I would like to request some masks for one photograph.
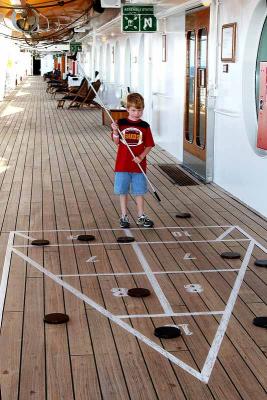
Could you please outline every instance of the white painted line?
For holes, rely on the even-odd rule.
[[[265,252],[266,254],[267,252],[267,248],[266,248],[257,241],[251,236],[242,229],[241,227],[237,226],[235,227],[248,238],[253,241],[254,241],[255,245]]]
[[[14,232],[10,232],[8,240],[7,247],[4,264],[3,266],[1,283],[0,288],[0,332],[1,330],[4,305],[6,294],[8,280],[10,267],[12,251],[12,246],[14,238]]]
[[[171,306],[165,295],[162,290],[147,261],[142,251],[136,242],[132,242],[131,245],[137,256],[141,265],[142,265],[143,269],[146,274],[146,276],[152,286],[157,297],[162,307],[166,314],[170,314],[173,313],[172,307]],[[126,234],[131,237],[134,237],[129,229],[126,229]]]
[[[186,274],[205,273],[209,273],[230,272],[236,272],[240,270],[241,269],[235,269],[227,268],[229,269],[198,270],[189,270],[181,271],[183,270],[175,271],[152,271],[152,273],[156,275],[167,274]],[[131,272],[133,273],[125,272],[114,272],[112,273],[100,273],[78,274],[65,274],[57,275],[55,276],[62,277],[74,277],[79,276],[84,277],[89,276],[87,277],[93,276],[91,277],[104,276],[125,276],[142,275],[146,275],[146,273],[144,272]]]
[[[109,245],[118,245],[122,246],[127,245],[132,245],[132,242],[130,243],[106,242],[96,243],[91,243],[91,241],[89,245],[89,243],[84,244],[80,243],[57,244],[53,244],[45,246],[46,247],[60,247],[81,246],[90,246]],[[174,241],[155,241],[149,242],[145,241],[141,242],[136,242],[134,243],[144,245],[151,244],[171,244],[192,243],[214,243],[218,242],[216,238],[212,240],[200,240]],[[246,242],[251,240],[249,239],[226,239],[224,240],[219,241],[221,242]],[[12,248],[35,247],[36,249],[36,246],[30,245],[16,245]]]
[[[159,353],[201,381],[204,381],[200,372],[194,369],[173,355],[132,327],[132,326],[124,322],[120,319],[85,295],[80,292],[75,288],[63,281],[33,260],[27,256],[16,249],[13,248],[13,252],[24,259],[27,262],[44,274],[73,294],[81,300],[118,325],[122,328],[136,337],[136,338],[152,348]]]
[[[14,231],[16,232],[20,232],[24,233],[31,232],[39,232],[37,233],[44,232],[78,232],[99,231],[124,231],[124,229],[122,228],[90,228],[86,229],[82,228],[83,229],[69,229],[49,230],[44,230]],[[201,225],[202,226],[176,226],[164,227],[142,228],[138,227],[134,228],[130,228],[130,230],[142,230],[146,231],[148,230],[175,229],[191,229],[218,228],[228,228],[233,226],[231,225],[217,225],[205,226]]]
[[[249,245],[240,269],[240,270],[233,287],[224,312],[217,331],[213,341],[203,368],[201,372],[203,382],[208,383],[209,379],[217,357],[221,344],[229,322],[236,300],[246,272],[248,263],[254,248],[255,242],[252,240]]]
[[[28,239],[32,241],[35,240],[34,238],[24,234],[24,233],[19,232],[15,232],[15,234],[24,238]]]
[[[229,234],[237,227],[234,226],[229,228],[217,238],[216,241],[220,241]]]
[[[223,311],[209,311],[205,312],[194,312],[174,313],[170,314],[172,315],[160,314],[136,314],[130,315],[132,314],[126,315],[117,315],[118,318],[123,319],[142,318],[157,318],[176,317],[194,316],[198,316],[217,315],[221,315],[225,312]]]

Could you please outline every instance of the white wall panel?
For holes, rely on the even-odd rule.
[[[214,0],[211,12],[211,26],[209,56],[209,73],[208,112],[209,122],[208,135],[214,135],[214,182],[262,214],[267,216],[267,152],[257,151],[255,146],[257,129],[257,120],[255,106],[255,69],[258,45],[261,32],[267,13],[266,0],[225,0],[219,2],[218,24],[216,28],[216,8],[217,0]],[[167,62],[162,62],[162,32],[144,35],[141,53],[139,48],[141,35],[122,35],[116,38],[120,51],[120,71],[119,75],[115,73],[115,82],[122,84],[130,77],[132,90],[141,91],[144,95],[146,105],[144,117],[151,125],[157,143],[167,150],[181,162],[183,155],[183,137],[186,59],[185,26],[185,13],[178,15],[169,16],[161,26],[167,37]],[[229,72],[224,74],[221,58],[221,26],[232,22],[237,22],[236,63],[229,63]],[[131,52],[131,61],[130,65],[131,73],[125,69],[126,49],[127,38]],[[142,70],[145,78],[139,79]],[[115,45],[115,39],[109,41]]]
[[[214,169],[214,182],[262,214],[267,216],[267,181],[266,177],[267,167],[267,152],[259,154],[255,148],[257,127],[255,104],[255,68],[259,39],[264,20],[263,16],[266,12],[266,0],[254,1],[231,0],[221,3],[221,24],[232,22],[238,22],[237,47],[237,60],[235,64],[229,64],[229,74],[222,74],[222,64],[219,60],[218,96],[216,110]]]
[[[42,58],[41,59],[41,75],[42,75],[47,72],[52,71],[54,68],[54,62],[52,54],[48,54]]]

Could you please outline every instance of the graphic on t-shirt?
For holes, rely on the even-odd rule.
[[[143,143],[143,135],[142,131],[137,128],[133,127],[128,127],[130,128],[125,128],[125,129],[121,131],[122,141],[125,145],[127,142],[128,146],[132,147],[137,146]]]
[[[153,147],[154,143],[152,135],[149,124],[141,120],[137,121],[133,121],[126,119],[119,119],[118,122],[118,126],[120,130],[121,134],[121,139],[119,143],[115,167],[115,172],[141,173],[139,165],[132,158],[139,156],[144,151],[146,147]],[[145,173],[146,171],[146,156],[140,164]]]

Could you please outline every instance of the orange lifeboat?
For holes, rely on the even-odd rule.
[[[36,44],[40,42],[54,43],[66,40],[70,40],[73,36],[74,28],[80,27],[87,23],[92,15],[94,0],[60,0],[56,1],[52,0],[30,0],[26,2],[25,0],[0,0],[0,13],[2,21],[8,28],[12,29],[12,36],[20,40],[25,40],[29,43]]]

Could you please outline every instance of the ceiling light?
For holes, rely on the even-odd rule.
[[[32,8],[27,8],[23,9],[20,9],[18,13],[16,10],[13,10],[11,17],[12,24],[15,29],[24,33],[30,33],[35,31],[38,29],[39,21],[39,16],[37,12]]]
[[[11,5],[14,6],[20,6],[21,7],[22,6],[21,1],[22,0],[11,0]]]
[[[212,1],[213,0],[202,0],[202,4],[205,6],[210,6],[210,5]]]

